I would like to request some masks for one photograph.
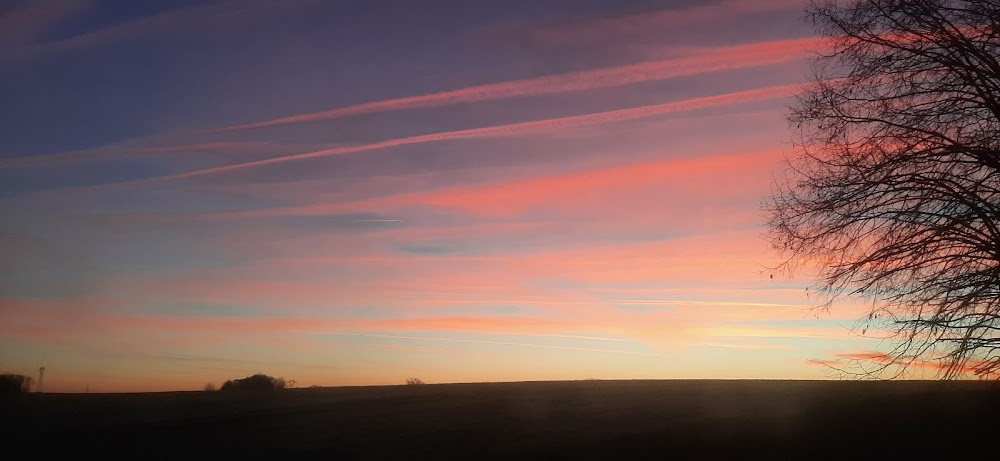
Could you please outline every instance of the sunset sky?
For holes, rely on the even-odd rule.
[[[401,384],[408,376],[436,382],[659,378],[828,378],[830,370],[818,363],[862,355],[879,344],[851,329],[865,306],[841,302],[828,313],[811,310],[808,274],[773,273],[778,257],[762,238],[761,203],[793,142],[784,114],[809,73],[807,58],[822,45],[802,18],[803,0],[532,0],[528,1],[284,0],[176,1],[24,0],[0,4],[0,370],[33,375],[45,365],[47,392],[189,390],[258,372],[294,379],[300,385]]]

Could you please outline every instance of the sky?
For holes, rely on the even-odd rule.
[[[833,363],[869,354],[879,343],[854,327],[865,305],[847,302],[816,311],[808,274],[771,270],[782,261],[764,239],[761,205],[794,142],[784,116],[809,73],[808,58],[823,47],[803,18],[803,1],[540,0],[499,2],[372,0],[222,0],[218,1],[2,0],[0,9],[0,370],[33,375],[46,366],[46,392],[191,390],[260,372],[295,380],[297,386],[397,384],[412,376],[430,383],[577,379],[714,378],[826,379]]]

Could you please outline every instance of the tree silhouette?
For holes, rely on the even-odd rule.
[[[226,381],[220,388],[221,391],[273,391],[282,390],[287,387],[286,381],[282,378],[277,378],[262,374],[256,374],[245,378]]]
[[[0,394],[5,395],[25,393],[30,391],[32,381],[33,381],[31,377],[24,375],[9,373],[2,373],[0,376]]]
[[[856,0],[813,2],[806,14],[830,47],[814,60],[814,79],[798,98],[788,118],[799,137],[785,173],[776,177],[773,195],[765,203],[769,241],[788,258],[783,267],[794,271],[805,265],[817,268],[817,288],[825,295],[823,308],[847,295],[870,299],[873,308],[862,322],[867,331],[884,332],[885,351],[861,356],[844,368],[869,377],[897,377],[917,368],[930,369],[945,379],[973,375],[983,378],[1000,377],[1000,61],[1000,3],[995,0]]]

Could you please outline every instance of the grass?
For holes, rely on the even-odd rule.
[[[163,459],[830,459],[898,459],[903,456],[941,456],[950,460],[998,452],[994,441],[1000,427],[1000,389],[996,383],[968,382],[729,381],[715,380],[643,381],[584,381],[381,386],[301,389],[259,395],[200,392],[132,394],[29,394],[3,404],[7,449],[20,445],[46,457],[66,456],[135,457]]]

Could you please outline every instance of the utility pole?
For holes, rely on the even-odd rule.
[[[45,368],[44,366],[39,368],[38,383],[37,389],[35,390],[39,393],[43,393],[44,376]]]

